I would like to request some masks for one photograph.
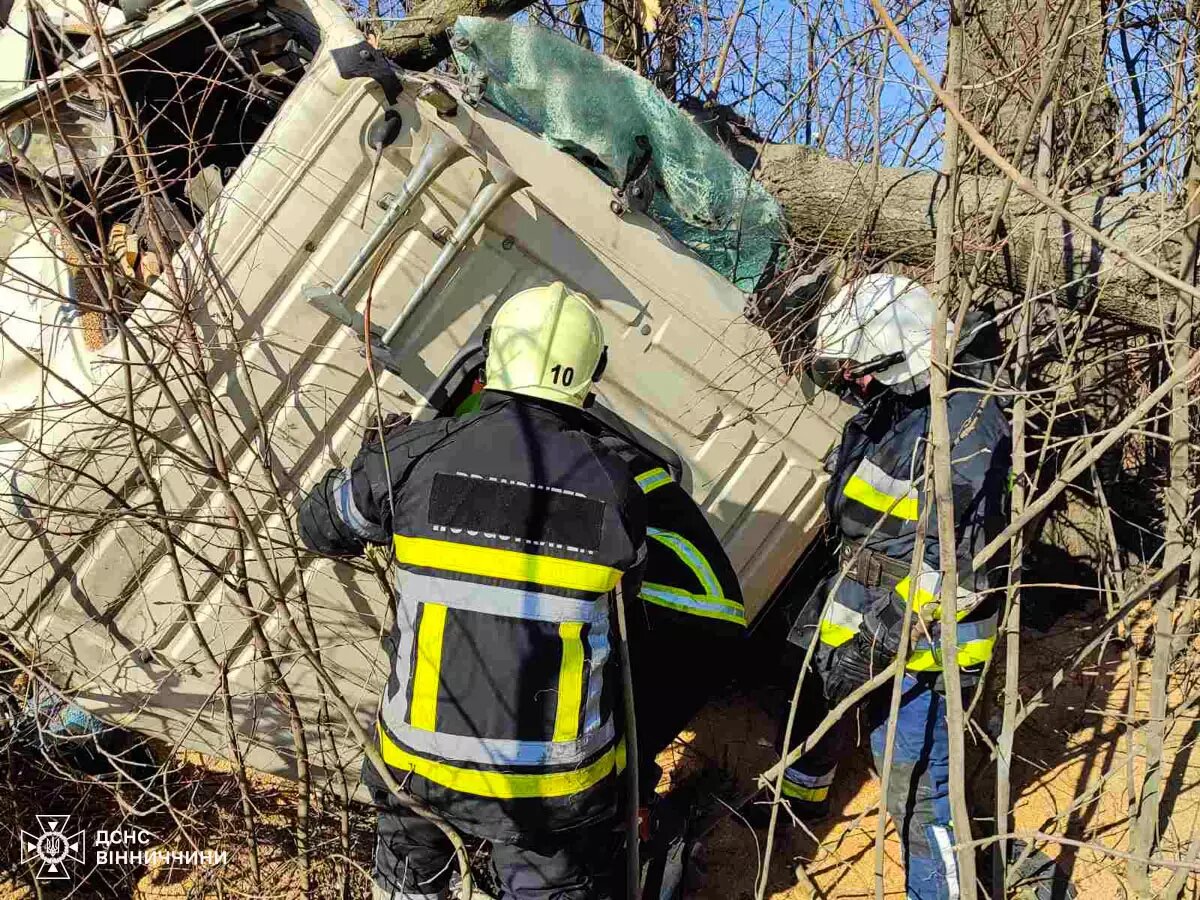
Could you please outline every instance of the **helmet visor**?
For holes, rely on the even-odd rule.
[[[824,356],[818,356],[813,359],[809,369],[809,375],[812,381],[821,389],[835,391],[840,389],[844,384],[843,372],[847,361],[839,358]]]
[[[889,368],[904,360],[904,353],[899,352],[879,356],[865,363],[858,363],[852,360],[826,356],[819,356],[814,359],[810,368],[810,377],[817,386],[826,390],[841,392],[857,379]]]
[[[879,356],[872,360],[865,363],[852,365],[846,373],[846,377],[852,379],[874,374],[902,362],[906,356],[902,351]]]

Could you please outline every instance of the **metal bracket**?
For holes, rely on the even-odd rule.
[[[302,293],[307,303],[364,337],[365,318],[347,306],[344,295],[416,199],[446,167],[467,153],[440,130],[435,130],[408,176],[398,195],[346,271],[333,286],[321,285],[306,285]],[[372,325],[370,337],[372,358],[399,375],[400,361],[395,343],[408,320],[433,290],[438,281],[488,218],[504,201],[527,184],[521,177],[497,160],[489,168],[490,179],[480,188],[463,218],[448,237],[441,252],[399,313],[385,331]]]
[[[365,329],[365,318],[361,313],[348,309],[342,296],[325,285],[310,285],[304,287],[302,292],[306,302],[361,336]],[[372,325],[372,336],[381,337],[384,329],[377,325]]]
[[[639,152],[630,165],[624,183],[618,188],[613,189],[614,198],[610,205],[613,212],[618,215],[623,215],[629,211],[645,213],[652,202],[656,191],[655,178],[651,164],[653,153],[648,137],[638,134],[634,139]]]
[[[344,79],[363,77],[371,78],[382,88],[389,105],[394,105],[402,92],[402,82],[385,56],[365,40],[357,44],[331,50],[330,54],[334,61],[340,76]]]
[[[463,218],[457,225],[441,252],[416,289],[405,306],[383,335],[383,343],[390,347],[405,324],[416,309],[432,291],[436,283],[486,220],[508,197],[528,184],[505,165],[497,161],[490,166],[491,180],[480,188]]]
[[[335,293],[328,286],[306,286],[303,290],[303,296],[308,303],[362,337],[365,330],[365,319],[362,314],[349,309],[340,295]],[[372,361],[380,364],[385,369],[399,376],[402,375],[399,359],[381,341],[383,327],[373,323],[371,330],[371,351]]]

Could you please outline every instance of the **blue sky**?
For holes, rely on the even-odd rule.
[[[764,137],[777,142],[809,141],[824,152],[849,159],[872,161],[878,148],[881,164],[935,169],[940,161],[941,111],[930,111],[930,94],[903,53],[878,25],[867,0],[689,0],[684,42],[685,74],[678,83],[679,95],[708,97],[717,56],[733,21],[737,23],[717,98],[739,110]],[[1108,81],[1120,103],[1126,142],[1131,142],[1140,131],[1140,120],[1152,123],[1171,112],[1170,95],[1180,53],[1176,39],[1181,25],[1154,26],[1165,5],[1151,0],[1118,6],[1109,0],[1110,29],[1121,15],[1124,39],[1115,28],[1109,41]],[[940,76],[945,59],[946,3],[920,0],[911,7],[888,3],[893,15],[934,76]],[[568,31],[563,0],[552,0],[519,15]],[[597,0],[585,0],[585,13],[597,47],[601,42],[602,4]],[[1177,143],[1147,162],[1146,182],[1164,183],[1160,162],[1178,151]],[[809,78],[815,71],[815,102],[808,122]],[[1195,62],[1186,54],[1184,94],[1188,89]],[[1173,186],[1181,166],[1167,166],[1165,182]],[[1127,186],[1136,186],[1142,173],[1135,169],[1127,176]],[[1143,104],[1140,118],[1135,100],[1139,95]],[[1130,77],[1125,55],[1129,55],[1134,77]]]

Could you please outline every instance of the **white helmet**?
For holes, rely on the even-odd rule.
[[[861,370],[868,369],[875,379],[900,393],[914,393],[927,385],[931,361],[931,346],[936,304],[929,292],[918,283],[902,276],[872,274],[847,284],[825,305],[818,317],[814,372],[849,361]],[[947,326],[947,338],[953,336],[954,326],[950,321]]]

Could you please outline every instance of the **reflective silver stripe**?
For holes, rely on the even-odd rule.
[[[911,581],[907,576],[897,583],[895,590],[904,599],[914,604],[914,609],[919,609],[927,603],[938,601],[940,597],[942,577],[941,571],[930,567],[922,561],[915,597],[911,596]],[[959,616],[965,615],[979,605],[984,598],[984,594],[960,585],[956,589],[956,603]]]
[[[406,603],[398,593],[396,605],[396,629],[398,640],[392,664],[394,678],[397,688],[393,695],[389,697],[385,689],[384,703],[391,711],[392,721],[405,722],[408,716],[407,696],[412,668],[415,663],[414,652],[418,614],[418,605],[416,601]]]
[[[957,611],[959,616],[964,616],[980,605],[985,598],[985,594],[959,585],[956,590],[956,603]]]
[[[897,499],[917,496],[912,481],[892,476],[868,459],[863,458],[857,468],[854,474],[882,493]]]
[[[509,767],[580,764],[609,747],[616,738],[613,721],[600,722],[600,704],[603,681],[601,668],[608,657],[608,610],[607,595],[592,603],[508,588],[502,588],[422,575],[398,569],[396,612],[399,640],[393,668],[396,690],[388,693],[381,707],[381,718],[391,736],[400,744],[414,752],[450,761]],[[472,593],[483,597],[488,590],[524,597],[542,598],[569,605],[556,611],[584,606],[590,616],[588,641],[592,649],[592,671],[589,676],[583,733],[574,742],[526,741],[448,734],[416,728],[408,724],[408,689],[411,676],[418,609],[423,601],[499,615],[496,604],[471,602]],[[523,612],[518,617],[553,622],[586,620],[579,618],[539,617]],[[459,587],[470,593],[455,593]]]
[[[583,727],[585,734],[594,730],[600,726],[601,704],[604,682],[603,676],[605,665],[610,656],[609,623],[607,618],[591,625],[588,631],[587,640],[591,652],[587,680],[587,696],[585,700]]]
[[[689,540],[677,533],[656,528],[648,527],[647,534],[674,551],[696,576],[707,595],[716,599],[722,598],[723,592],[717,576],[704,556]]]
[[[821,643],[833,647],[841,646],[854,638],[858,633],[863,620],[862,613],[833,599],[824,612],[818,626],[818,636]]]
[[[820,775],[812,775],[801,771],[793,767],[786,768],[784,775],[785,779],[794,784],[814,788],[825,787],[831,785],[836,774],[836,765],[828,773]]]
[[[744,625],[745,621],[744,607],[736,602],[717,597],[706,597],[689,593],[664,585],[645,582],[638,596],[650,602],[670,607],[690,614],[729,621]]]
[[[987,639],[996,636],[998,629],[998,613],[986,619],[970,622],[958,622],[956,640],[958,645],[961,646],[969,642]],[[913,650],[930,650],[934,647],[925,637],[921,637],[914,644]]]
[[[986,619],[958,624],[957,629],[961,641],[981,640],[993,637],[998,633],[998,612]]]
[[[337,475],[338,480],[334,490],[334,499],[339,517],[359,538],[376,543],[389,543],[391,538],[385,529],[368,521],[357,507],[353,494],[350,471],[344,470]]]
[[[388,733],[403,747],[417,753],[432,756],[445,761],[507,767],[536,767],[549,765],[560,766],[581,764],[611,746],[616,737],[614,724],[611,718],[595,730],[582,734],[577,740],[560,742],[488,738],[427,731],[410,726],[393,713],[390,702],[384,706],[381,716]]]
[[[843,604],[836,600],[832,600],[822,617],[822,621],[856,631],[860,628],[863,621],[863,614]]]
[[[547,622],[573,622],[594,623],[607,618],[608,612],[607,594],[600,594],[595,601],[590,601],[509,587],[462,581],[413,572],[397,567],[397,589],[402,597],[417,602],[434,602],[453,608],[492,615]]]
[[[932,835],[945,871],[948,900],[958,900],[960,893],[958,873],[956,859],[950,832],[946,826],[938,825],[930,825],[929,829]]]
[[[861,612],[869,606],[870,602],[870,597],[866,591],[848,591],[847,592],[835,593],[832,602],[841,604],[852,611]]]

